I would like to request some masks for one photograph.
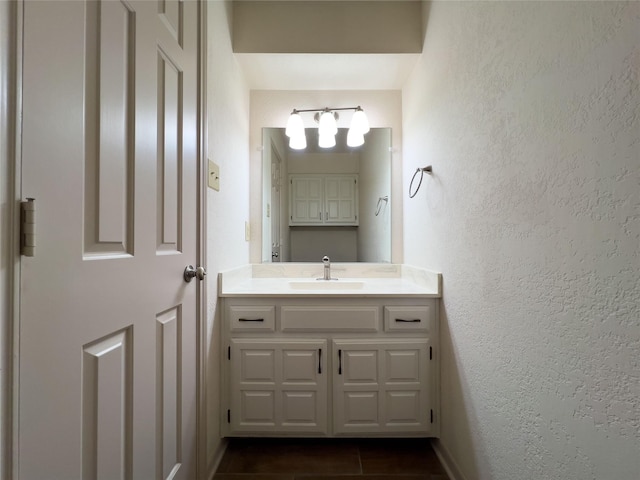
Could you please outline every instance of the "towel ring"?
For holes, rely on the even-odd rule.
[[[382,201],[387,202],[388,202],[388,196],[383,196],[385,197],[379,197],[376,208],[375,216],[378,216],[382,208]]]
[[[418,168],[414,174],[410,183],[409,194],[409,198],[413,198],[419,190],[422,182],[424,173],[432,174],[432,166],[430,165],[422,168]],[[411,192],[413,188],[413,184],[417,175],[419,172],[421,173],[417,187],[413,194]]]

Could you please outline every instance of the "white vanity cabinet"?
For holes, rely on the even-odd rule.
[[[222,428],[224,436],[412,436],[437,437],[439,433],[438,303],[435,298],[331,297],[296,296],[267,298],[223,297]]]

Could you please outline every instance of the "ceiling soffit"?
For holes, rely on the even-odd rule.
[[[232,43],[234,53],[351,54],[416,54],[421,52],[423,43],[422,18],[422,1],[242,1],[233,3],[233,27]]]

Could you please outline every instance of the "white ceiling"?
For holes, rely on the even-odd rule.
[[[250,89],[257,90],[401,90],[421,54],[255,54],[251,54],[235,54],[241,68],[245,74]]]

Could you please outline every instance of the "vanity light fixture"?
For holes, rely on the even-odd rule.
[[[353,115],[347,137],[347,145],[351,147],[361,146],[364,142],[364,136],[370,129],[368,120],[362,108],[359,106],[355,107],[350,107],[314,109],[293,110],[288,120],[285,132],[290,139],[289,146],[294,149],[300,150],[306,148],[306,139],[304,125],[300,112],[315,112],[314,118],[319,126],[319,146],[322,148],[330,148],[336,145],[335,135],[338,133],[337,121],[339,118],[337,111],[354,110],[354,115]]]

